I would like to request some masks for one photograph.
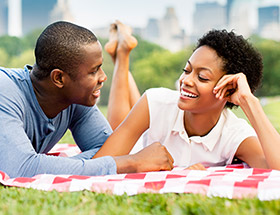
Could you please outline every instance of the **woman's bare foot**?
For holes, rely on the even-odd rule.
[[[117,52],[120,51],[125,51],[129,52],[134,48],[136,47],[138,43],[136,38],[133,36],[132,35],[132,29],[128,26],[124,25],[124,24],[117,20],[116,23],[117,26],[118,40]]]
[[[113,62],[115,62],[116,56],[116,51],[118,43],[118,36],[117,27],[116,23],[114,23],[110,25],[109,40],[105,45],[105,50],[109,53],[112,58]]]

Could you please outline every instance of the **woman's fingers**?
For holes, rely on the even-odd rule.
[[[186,169],[191,170],[206,170],[206,169],[203,164],[199,163],[192,165],[186,168]]]
[[[237,88],[238,88],[238,84],[237,82],[239,78],[239,74],[234,74],[236,75],[226,75],[221,78],[218,82],[213,90],[213,93],[216,94],[216,98],[217,98],[221,99],[226,97],[234,93]]]

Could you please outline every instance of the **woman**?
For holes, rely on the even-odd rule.
[[[246,115],[251,124],[255,130],[257,134],[264,152],[269,169],[280,169],[280,161],[279,157],[280,145],[280,136],[269,120],[264,112],[260,103],[258,99],[252,94],[250,89],[245,75],[241,73],[234,75],[226,75],[220,80],[216,86],[213,91],[216,95],[217,98],[221,99],[226,98],[228,101],[240,106]],[[225,94],[228,90],[232,90],[232,88],[235,92],[228,96],[225,96]]]
[[[209,32],[200,39],[192,55],[187,62],[180,79],[180,91],[174,91],[162,88],[147,90],[128,114],[128,112],[133,104],[135,88],[134,82],[130,82],[132,76],[128,73],[129,53],[136,43],[129,29],[118,21],[111,30],[117,39],[116,51],[105,47],[115,61],[116,65],[112,84],[110,97],[108,119],[115,131],[107,140],[100,150],[94,157],[109,155],[121,155],[128,154],[142,134],[147,131],[143,146],[149,145],[155,142],[159,142],[167,148],[174,160],[174,165],[183,166],[197,166],[201,167],[200,163],[206,166],[213,166],[230,164],[234,156],[242,160],[252,167],[266,168],[267,166],[262,149],[254,131],[245,120],[237,118],[228,108],[233,108],[234,104],[229,102],[224,96],[228,96],[232,93],[229,89],[221,98],[217,98],[213,92],[214,87],[225,74],[235,74],[241,72],[247,76],[252,92],[256,89],[260,83],[262,71],[262,60],[259,54],[242,36],[238,36],[231,32],[214,30]],[[117,128],[117,126],[127,114],[127,117]]]

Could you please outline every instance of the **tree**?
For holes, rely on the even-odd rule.
[[[136,48],[132,50],[130,57],[130,70],[133,71],[133,65],[137,62],[142,59],[148,59],[153,52],[158,51],[158,52],[164,50],[163,48],[155,44],[149,42],[137,37],[138,43],[138,44]],[[102,68],[106,74],[107,76],[107,80],[104,84],[99,102],[100,105],[107,105],[109,96],[110,89],[113,73],[114,66],[110,56],[107,52],[103,51],[103,56],[104,60],[103,61]],[[103,48],[104,46],[108,40],[103,38],[98,38],[102,45]],[[138,87],[142,88],[141,85],[141,81],[138,86]]]
[[[12,57],[9,63],[8,67],[19,68],[23,68],[26,64],[33,65],[35,61],[34,56],[33,50],[31,49],[24,51],[20,56],[16,56]]]
[[[34,49],[36,44],[36,42],[39,36],[43,30],[44,29],[36,29],[32,31],[26,35],[22,38],[22,42],[23,50],[30,49]]]
[[[168,51],[154,52],[148,57],[138,61],[133,65],[132,70],[137,84],[141,93],[143,93],[146,89],[156,87],[165,87],[175,89],[175,83],[179,78],[185,65],[187,60],[191,53],[191,50],[184,50],[176,53],[172,53]]]
[[[8,55],[3,48],[0,48],[0,66],[3,67],[7,67],[8,63],[8,59],[9,59]]]
[[[22,42],[20,38],[16,37],[9,36],[5,35],[5,36],[0,37],[0,48],[4,49],[6,53],[7,53],[9,57],[16,56],[20,55],[23,49],[22,44]]]
[[[260,89],[257,91],[256,95],[261,96],[272,96],[279,95],[280,93],[280,84],[279,86],[280,78],[280,43],[276,41],[268,40],[259,40],[256,45],[257,49],[259,50],[263,57],[263,62],[264,66],[263,75],[262,85]]]

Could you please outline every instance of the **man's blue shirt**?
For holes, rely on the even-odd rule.
[[[111,156],[95,159],[90,159],[99,149],[112,132],[108,122],[96,106],[90,107],[75,104],[71,105],[60,113],[55,118],[50,119],[45,115],[36,98],[30,78],[29,71],[27,67],[23,69],[8,69],[0,67],[0,165],[0,170],[5,172],[11,177],[16,177],[23,176],[28,177],[43,173],[54,174],[96,175],[112,174],[116,174],[116,165],[114,160]],[[71,131],[74,139],[83,153],[71,158],[67,158],[45,155],[62,137],[69,127]]]

